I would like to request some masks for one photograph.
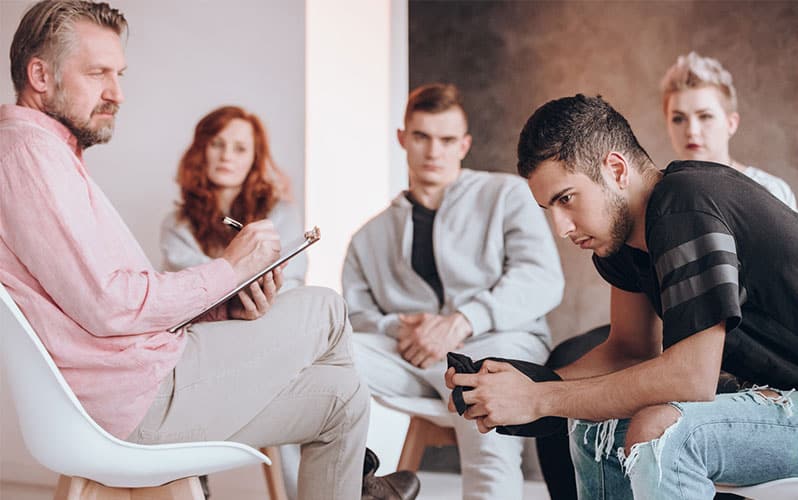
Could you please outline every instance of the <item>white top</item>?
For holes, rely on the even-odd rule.
[[[179,219],[179,211],[175,210],[166,217],[162,223],[161,228],[160,247],[163,259],[162,266],[165,271],[177,271],[189,267],[195,266],[211,260],[203,251],[190,228],[188,221]],[[297,208],[293,203],[278,201],[268,215],[268,219],[272,222],[280,236],[282,249],[288,249],[298,246],[303,239],[304,232]],[[304,252],[291,259],[283,272],[284,281],[281,292],[304,284],[307,267],[307,257]]]
[[[796,211],[796,198],[793,192],[787,183],[782,179],[755,167],[751,166],[747,166],[744,172],[747,176],[767,189],[772,194],[787,205],[794,211]]]

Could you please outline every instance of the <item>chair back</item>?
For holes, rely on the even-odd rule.
[[[151,445],[140,445],[123,441],[109,434],[89,416],[69,386],[47,350],[4,286],[0,283],[0,357],[16,409],[24,442],[32,456],[45,467],[63,475],[82,477],[113,487],[142,487],[157,486],[180,478],[206,474],[245,465],[270,462],[266,456],[246,445],[230,442],[204,442]]]
[[[0,333],[2,345],[2,362],[16,408],[20,426],[26,446],[33,457],[47,468],[61,473],[72,468],[70,463],[77,458],[63,453],[54,452],[66,442],[90,443],[95,440],[97,435],[108,434],[90,418],[68,385],[43,344],[4,287],[0,284]]]

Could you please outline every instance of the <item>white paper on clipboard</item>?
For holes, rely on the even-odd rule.
[[[298,254],[320,239],[320,231],[318,226],[304,233],[304,240],[297,246],[288,252],[280,256],[276,261],[243,282],[219,299],[214,302],[197,314],[166,330],[170,333],[177,333],[178,331],[207,313],[211,310],[235,296],[241,291],[266,274]]]

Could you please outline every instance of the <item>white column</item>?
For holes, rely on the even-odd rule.
[[[305,193],[306,224],[320,226],[322,240],[309,250],[308,284],[327,286],[339,290],[342,264],[351,235],[367,220],[385,207],[398,190],[406,185],[402,153],[396,144],[396,128],[401,125],[402,108],[407,94],[407,0],[306,0],[306,148]]]
[[[366,221],[385,207],[396,193],[407,186],[407,170],[403,152],[396,142],[396,129],[401,127],[408,90],[408,0],[306,0],[306,138],[305,205],[307,225],[319,225],[322,235],[322,240],[309,250],[308,284],[328,286],[340,291],[340,276],[347,245],[353,233]],[[379,474],[386,474],[396,467],[409,420],[408,416],[373,404],[367,445],[379,455],[382,464]]]

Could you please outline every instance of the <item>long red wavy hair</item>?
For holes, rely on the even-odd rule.
[[[234,119],[246,120],[252,125],[254,144],[254,161],[237,197],[233,200],[230,216],[245,224],[266,218],[278,200],[290,198],[290,185],[287,176],[277,167],[272,158],[265,128],[256,116],[237,106],[225,106],[211,112],[200,120],[196,126],[193,141],[180,161],[177,176],[177,181],[181,190],[180,215],[183,220],[188,220],[193,233],[205,254],[216,256],[235,237],[235,231],[220,222],[224,215],[219,208],[216,188],[208,178],[206,160],[206,146]]]

